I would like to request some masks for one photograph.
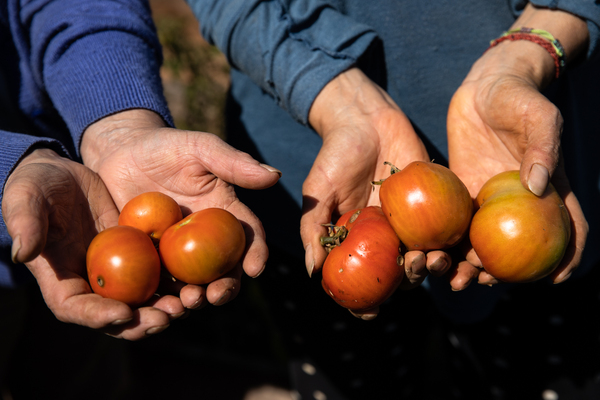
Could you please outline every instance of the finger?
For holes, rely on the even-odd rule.
[[[448,272],[452,264],[452,261],[450,255],[444,251],[436,250],[427,253],[427,269],[433,276],[438,277],[443,275]]]
[[[481,270],[477,268],[471,264],[467,261],[460,261],[456,267],[450,271],[450,284],[453,291],[460,291],[466,289],[472,281],[477,279]]]
[[[167,314],[160,310],[153,307],[143,307],[134,311],[132,320],[119,326],[110,326],[101,330],[111,336],[128,340],[135,341],[155,335],[163,331],[169,327],[170,320]]]
[[[206,293],[206,297],[209,303],[218,306],[223,305],[233,300],[238,294],[240,289],[242,269],[239,265],[231,271],[220,278],[210,283],[207,288]]]
[[[144,305],[149,306],[162,311],[172,320],[179,318],[184,315],[185,309],[179,297],[171,295],[166,295],[162,296],[154,296]]]
[[[186,285],[181,289],[180,294],[180,298],[183,305],[188,309],[200,309],[206,306],[208,302],[206,295],[206,288],[202,286],[192,285]]]
[[[14,263],[24,263],[32,260],[38,256],[45,246],[49,224],[47,204],[44,195],[39,190],[37,185],[33,185],[17,177],[6,186],[2,203],[2,210],[8,233],[13,239],[11,254]]]
[[[249,277],[256,278],[264,271],[269,254],[264,227],[258,218],[249,208],[239,201],[229,209],[241,221],[246,237],[246,249],[242,261],[243,270]]]
[[[303,203],[303,214],[301,218],[300,227],[301,238],[305,249],[305,265],[310,278],[316,272],[320,271],[324,263],[327,256],[327,252],[321,244],[321,237],[327,236],[327,231],[323,224],[326,224],[331,217],[331,212],[325,207],[317,206],[311,210],[307,205],[306,196]]]
[[[272,186],[278,181],[281,176],[281,171],[271,166],[260,163],[249,155],[234,148],[216,136],[211,134],[204,134],[200,135],[196,132],[190,132],[196,134],[197,145],[193,147],[199,152],[199,156],[204,162],[206,168],[216,176],[225,181],[234,185],[249,189],[264,189]]]
[[[563,125],[563,119],[558,109],[544,97],[537,92],[535,98],[528,104],[525,119],[525,128],[527,135],[527,142],[520,169],[520,174],[523,185],[539,197],[543,194],[559,162],[560,141]]]
[[[490,287],[496,284],[500,283],[501,282],[484,270],[480,270],[478,277],[478,283],[482,285],[490,286]]]
[[[357,311],[349,310],[351,314],[357,318],[364,320],[372,320],[376,318],[379,312],[379,307],[375,307],[375,308],[365,310]]]
[[[410,290],[421,284],[428,274],[427,265],[427,257],[424,252],[416,251],[411,251],[404,254],[405,268],[405,275],[400,284],[400,290]]]

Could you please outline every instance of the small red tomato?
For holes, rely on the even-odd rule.
[[[467,234],[473,211],[473,201],[464,183],[449,169],[441,165],[430,162],[415,161],[409,164],[402,171],[392,167],[392,175],[381,183],[380,196],[381,206],[386,217],[401,240],[409,251],[415,250],[426,251],[447,249],[459,243]]]
[[[538,280],[552,273],[564,256],[570,237],[570,217],[561,198],[551,184],[540,198],[524,188],[520,180],[519,171],[506,171],[491,178],[481,189],[475,201],[479,207],[472,220],[470,231],[471,243],[485,270],[500,281],[516,283]]]
[[[119,216],[118,224],[130,226],[137,228],[149,235],[155,243],[159,241],[164,231],[172,225],[178,222],[183,218],[181,209],[175,200],[165,194],[158,192],[147,192],[139,195],[130,200],[123,208]]]
[[[331,243],[331,249],[325,261],[322,271],[322,286],[326,293],[341,306],[354,311],[366,310],[377,306],[381,304],[392,295],[399,285],[404,275],[404,266],[403,257],[400,252],[400,241],[385,217],[380,207],[373,206],[345,213],[339,220],[336,227],[332,228],[332,237],[322,239],[322,244]]]
[[[224,209],[216,208],[209,208],[191,214],[165,231],[159,245],[159,252],[164,266],[173,277],[186,283],[199,285],[210,283],[233,269],[240,260],[244,252],[246,240],[244,230],[239,220],[232,214]]]
[[[141,305],[151,298],[158,288],[161,268],[159,255],[151,239],[141,230],[127,226],[114,226],[99,233],[92,241],[87,251],[86,260],[89,283],[93,291],[101,296],[121,301],[133,308]]]

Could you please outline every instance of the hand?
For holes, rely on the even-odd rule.
[[[251,277],[257,277],[264,268],[268,255],[263,227],[258,219],[236,196],[233,185],[251,189],[266,188],[276,183],[281,173],[274,168],[260,164],[248,155],[234,149],[216,136],[208,133],[185,131],[166,127],[162,119],[155,113],[145,110],[129,110],[104,118],[89,127],[84,134],[81,146],[81,153],[85,164],[100,175],[119,209],[135,196],[147,191],[160,191],[174,198],[183,209],[185,215],[205,208],[216,207],[227,209],[241,221],[246,231],[247,247],[241,266],[206,287],[188,285],[175,287],[184,306],[188,309],[207,302],[217,305],[224,304],[235,298],[240,288],[242,269]]]
[[[551,79],[554,73],[553,60],[545,50],[536,44],[524,41],[503,42],[486,52],[475,64],[453,98],[448,113],[449,166],[466,184],[472,196],[476,196],[482,185],[493,175],[506,170],[520,170],[522,184],[536,195],[541,195],[551,179],[564,201],[572,219],[572,235],[568,250],[561,264],[550,277],[554,283],[562,282],[568,278],[580,262],[588,231],[588,225],[577,199],[571,190],[561,161],[560,143],[563,121],[559,110],[539,92]],[[481,263],[473,249],[467,249],[466,262],[461,262],[452,275],[451,284],[454,290],[462,290],[473,280],[489,285],[497,283],[496,279],[480,269]],[[536,18],[534,9],[529,8],[522,18],[535,24]],[[566,43],[573,42],[567,38]]]
[[[117,224],[118,212],[106,188],[98,175],[82,165],[60,156],[50,149],[37,149],[23,159],[9,177],[6,183],[2,204],[2,209],[8,232],[13,239],[12,258],[15,263],[25,263],[37,281],[46,304],[59,320],[96,329],[117,337],[136,340],[161,331],[168,327],[170,320],[183,314],[184,309],[178,298],[171,296],[151,299],[148,306],[133,310],[123,303],[94,294],[88,284],[85,258],[88,245],[98,232]]]
[[[390,174],[389,166],[384,165],[385,160],[400,168],[415,160],[430,161],[427,151],[407,118],[386,92],[372,82],[358,69],[354,68],[343,73],[329,83],[316,98],[309,115],[310,123],[323,139],[323,144],[310,172],[303,185],[303,214],[301,222],[301,233],[306,253],[306,264],[309,275],[321,269],[327,254],[320,245],[319,238],[327,232],[322,224],[337,220],[337,216],[355,208],[380,204],[378,192],[371,187],[371,182],[387,178]],[[401,282],[404,289],[419,285],[427,275],[428,271],[435,275],[440,275],[446,272],[450,266],[450,257],[443,251],[434,251],[426,254],[412,250],[405,255],[406,278]],[[357,316],[371,319],[379,311],[374,309]]]

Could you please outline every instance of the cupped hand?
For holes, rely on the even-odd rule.
[[[449,167],[461,178],[474,198],[487,180],[498,173],[509,170],[519,170],[523,186],[537,195],[542,195],[550,179],[563,199],[572,221],[572,235],[568,250],[561,264],[550,277],[556,284],[567,279],[580,262],[588,231],[588,226],[578,201],[571,189],[561,161],[560,141],[563,123],[560,111],[539,90],[544,84],[543,76],[555,72],[551,63],[544,73],[542,64],[538,64],[539,71],[527,67],[527,63],[515,55],[526,54],[536,58],[536,51],[540,60],[552,61],[544,49],[535,44],[527,42],[507,42],[489,50],[476,62],[463,83],[456,92],[451,102],[448,113]],[[452,275],[451,284],[454,290],[462,290],[473,280],[489,285],[499,283],[496,279],[481,269],[481,263],[473,249],[466,245],[466,259]]]
[[[386,92],[375,84],[358,69],[354,68],[343,73],[330,82],[316,98],[309,115],[310,123],[323,139],[322,147],[303,185],[303,214],[301,222],[301,233],[306,253],[306,264],[309,274],[320,270],[327,254],[320,244],[319,238],[327,233],[323,225],[336,220],[338,216],[352,209],[380,204],[379,193],[370,183],[390,177],[390,167],[384,163],[389,162],[401,169],[412,161],[430,161],[427,152],[408,119]],[[450,266],[449,255],[441,251],[434,251],[427,254],[412,250],[405,255],[406,276],[402,283],[402,288],[411,288],[421,283],[428,273],[442,275]],[[371,318],[379,310],[371,310],[356,316]]]
[[[247,206],[240,202],[235,193],[234,185],[250,189],[262,189],[274,185],[282,174],[272,167],[261,164],[247,154],[233,148],[213,134],[168,128],[157,114],[147,110],[136,109],[122,112],[105,118],[90,126],[84,134],[81,145],[83,163],[99,174],[105,183],[119,210],[132,198],[144,192],[155,191],[163,192],[176,200],[186,214],[210,207],[227,209],[243,223],[247,239],[247,247],[240,266],[230,273],[205,287],[174,283],[173,290],[177,291],[184,306],[188,308],[195,308],[207,301],[212,304],[221,305],[235,298],[240,289],[242,270],[251,277],[257,277],[264,269],[268,256],[264,230],[260,221]]]
[[[25,263],[37,281],[46,304],[60,321],[91,327],[117,337],[136,340],[161,331],[168,327],[170,321],[185,312],[180,300],[173,296],[154,298],[146,306],[133,310],[122,302],[105,298],[93,293],[86,279],[86,250],[96,233],[117,224],[118,211],[109,193],[97,174],[80,164],[60,156],[50,149],[37,149],[24,158],[10,175],[5,186],[2,209],[8,232],[13,239],[12,258],[15,263]]]

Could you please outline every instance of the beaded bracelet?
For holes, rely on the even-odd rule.
[[[502,36],[490,42],[490,49],[501,42],[507,40],[513,41],[520,40],[527,40],[535,43],[545,48],[554,59],[556,72],[554,77],[558,78],[564,71],[566,63],[565,51],[561,43],[548,32],[544,30],[528,28],[523,27],[519,29],[511,30],[504,32]]]

